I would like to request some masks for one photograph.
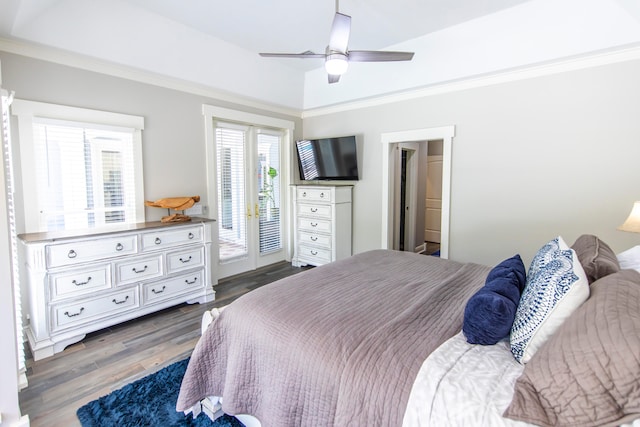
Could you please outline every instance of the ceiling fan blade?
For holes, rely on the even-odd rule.
[[[345,53],[347,49],[350,34],[351,22],[351,16],[336,12],[333,22],[330,35],[329,50]]]
[[[265,57],[288,58],[325,58],[325,54],[317,54],[313,52],[309,51],[305,51],[305,52],[297,54],[293,53],[259,53],[260,56]]]
[[[340,75],[328,74],[328,82],[329,84],[336,83],[339,81],[340,77]]]
[[[415,53],[411,52],[383,51],[359,51],[348,51],[348,57],[349,61],[364,62],[374,62],[397,61],[408,61],[412,59]]]

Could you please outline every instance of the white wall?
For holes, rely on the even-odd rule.
[[[362,178],[354,187],[354,253],[380,247],[381,214],[380,210],[381,164],[380,133],[453,125],[457,128],[453,142],[452,173],[450,259],[492,264],[519,251],[528,265],[534,253],[544,243],[560,233],[570,245],[582,233],[597,234],[617,252],[640,243],[640,236],[615,230],[629,213],[634,200],[640,200],[640,121],[636,118],[640,107],[640,60],[626,62],[425,97],[396,103],[316,116],[310,114],[304,120],[304,137],[310,138],[328,135],[359,134],[363,136],[360,150]]]

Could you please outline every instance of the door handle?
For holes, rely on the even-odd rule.
[[[258,218],[260,214],[259,212],[259,208],[258,204],[255,204],[255,217]]]
[[[252,216],[250,207],[248,205],[247,210],[247,218],[251,218]]]

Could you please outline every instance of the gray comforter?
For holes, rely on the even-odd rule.
[[[223,411],[229,414],[245,413],[256,416],[264,426],[400,426],[412,385],[422,363],[434,349],[461,330],[464,307],[467,299],[483,285],[490,267],[455,262],[422,255],[384,250],[375,250],[297,274],[252,291],[229,305],[209,327],[195,348],[181,386],[177,409],[186,410],[206,396],[223,396]]]

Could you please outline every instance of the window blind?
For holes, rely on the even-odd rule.
[[[247,213],[251,214],[250,208],[246,205],[245,160],[247,133],[247,127],[228,124],[218,123],[215,130],[217,156],[218,218],[220,253],[220,263],[248,256],[247,235]]]
[[[259,245],[261,254],[277,251],[282,248],[281,237],[281,220],[280,211],[281,199],[280,176],[281,172],[280,163],[280,149],[282,134],[265,131],[259,131],[257,137],[257,148],[258,161],[257,174],[259,201]]]
[[[136,215],[136,193],[134,144],[134,129],[118,128],[93,124],[34,118],[33,125],[34,148],[36,159],[36,167],[37,193],[40,215],[40,230],[45,231],[98,227],[116,223],[135,223],[143,220]]]
[[[19,383],[20,389],[27,386],[24,344],[24,339],[22,327],[22,308],[19,268],[17,232],[16,224],[15,201],[15,183],[13,171],[13,162],[10,133],[9,107],[11,103],[11,98],[4,90],[0,89],[1,101],[0,110],[2,114],[2,129],[1,133],[2,137],[2,145],[4,160],[5,184],[6,188],[7,208],[9,219],[9,228],[11,255],[13,293],[14,297],[15,319],[16,328]]]

